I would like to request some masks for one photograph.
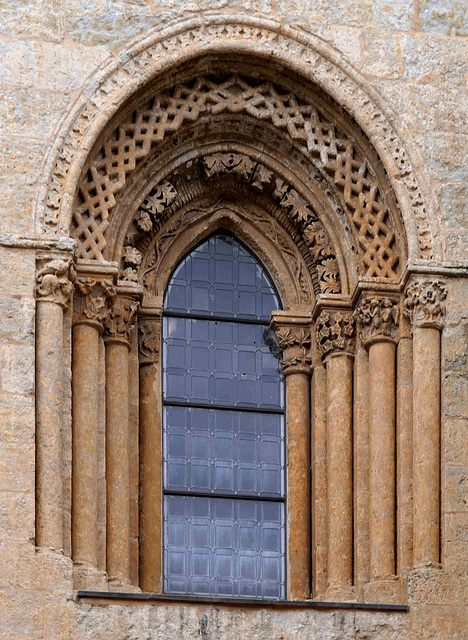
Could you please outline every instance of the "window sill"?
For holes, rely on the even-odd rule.
[[[360,610],[398,612],[406,613],[409,609],[409,605],[374,603],[313,601],[297,601],[238,598],[229,598],[210,596],[197,596],[166,594],[84,591],[77,591],[77,600],[90,604],[104,605],[115,604],[154,604],[167,602],[171,603],[178,602],[183,604],[202,603],[217,605],[280,608],[295,608]]]

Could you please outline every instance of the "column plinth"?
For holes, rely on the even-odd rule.
[[[310,524],[310,413],[309,405],[310,371],[311,353],[310,315],[291,316],[290,312],[273,312],[270,325],[278,340],[279,348],[283,355],[282,365],[286,381],[286,404],[288,513],[287,576],[287,595],[289,599],[302,600],[309,599],[311,595],[311,547]]]

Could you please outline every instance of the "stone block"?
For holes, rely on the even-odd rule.
[[[0,441],[0,486],[3,491],[34,492],[34,479],[35,449],[33,444],[29,443],[21,443]]]
[[[450,418],[445,421],[443,427],[443,459],[447,465],[460,465],[465,463],[468,458],[468,418]]]
[[[17,295],[33,297],[34,293],[36,269],[35,260],[35,256],[33,251],[26,251],[0,246],[0,291],[4,294],[13,295]]]
[[[22,0],[9,0],[1,3],[0,14],[0,33],[12,36],[16,35],[25,38],[40,38],[44,40],[59,42],[64,38],[64,5],[62,0]]]
[[[422,569],[413,571],[408,574],[408,596],[410,605],[414,603],[451,604],[455,600],[461,605],[468,604],[468,576],[465,572],[460,572],[456,575],[444,571],[433,569]]]
[[[323,20],[333,24],[339,24],[380,28],[400,30],[407,30],[413,28],[414,12],[414,4],[409,0],[379,0],[375,3],[371,0],[345,0],[339,3],[331,3],[327,0],[277,0],[276,7],[278,14],[287,20],[306,25],[313,19]]]
[[[31,298],[24,298],[5,296],[0,295],[0,341],[9,341],[25,345],[33,346],[35,332],[34,328],[35,316],[35,301]]]
[[[37,575],[35,568],[35,548],[33,542],[18,540],[4,540],[0,542],[0,589],[14,587],[33,590],[38,588]]]
[[[421,0],[420,5],[420,27],[424,32],[448,36],[462,36],[468,34],[468,11],[465,0]]]
[[[442,478],[444,493],[443,511],[446,513],[459,512],[468,513],[468,466],[447,466],[444,475]]]
[[[443,414],[451,418],[465,416],[466,410],[468,399],[468,375],[455,372],[448,372],[443,374],[442,379],[442,410]]]
[[[409,637],[406,625],[407,620],[405,614],[396,613],[375,613],[369,614],[369,612],[357,611],[355,619],[356,634],[355,636],[356,640],[373,640],[377,639],[386,640],[403,640]]]
[[[444,567],[468,571],[468,542],[462,541],[454,541],[452,542],[448,542],[444,545],[442,558],[443,560]]]
[[[34,413],[35,411],[35,400],[33,396],[28,396],[2,393],[0,396],[0,419],[2,438],[5,441],[34,443],[35,427]]]
[[[109,44],[113,47],[121,46],[131,38],[157,25],[160,26],[164,23],[176,17],[177,13],[173,11],[162,12],[156,11],[145,2],[137,0],[68,0],[67,7],[66,30],[71,39],[82,44],[95,46]]]
[[[466,183],[444,183],[440,185],[438,194],[443,208],[445,221],[447,229],[448,242],[450,250],[450,257],[455,260],[466,261],[466,248],[468,244],[468,238],[467,221],[468,217],[466,208],[468,200],[468,187]]]
[[[443,523],[444,539],[448,542],[460,541],[468,543],[468,513],[448,513],[443,518]]]
[[[4,344],[0,346],[0,378],[1,390],[5,392],[23,394],[27,395],[34,393],[35,383],[35,365],[34,346],[28,346]]]
[[[47,91],[42,91],[31,88],[10,88],[3,90],[0,99],[0,135],[7,137],[15,135],[43,139],[49,138],[68,105],[70,98],[62,93]]]
[[[0,540],[6,540],[10,539],[30,541],[34,539],[35,531],[35,501],[33,492],[0,491]]]
[[[30,638],[38,640],[44,637],[43,597],[42,591],[33,591],[12,587],[0,589],[0,638],[7,638],[11,640],[21,638]]]
[[[0,57],[3,61],[0,71],[0,84],[19,87],[33,87],[39,90],[53,91],[67,93],[78,89],[84,82],[110,54],[106,49],[99,47],[86,47],[70,43],[65,45],[46,42],[13,40],[2,40],[0,44]]]

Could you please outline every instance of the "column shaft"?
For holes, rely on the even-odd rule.
[[[286,378],[286,409],[288,468],[288,501],[289,505],[288,548],[288,599],[306,599],[310,597],[311,590],[310,571],[311,567],[310,549],[311,545],[310,530],[310,464],[309,457],[310,447],[309,434],[310,426],[309,393],[309,374],[297,372],[293,370]]]
[[[397,469],[396,473],[397,487],[397,575],[403,575],[412,569],[413,524],[412,481],[413,459],[413,437],[412,433],[413,425],[412,415],[413,391],[413,346],[411,337],[402,337],[398,343],[397,354],[397,429]]]
[[[162,435],[161,431],[162,419],[161,390],[161,380],[156,364],[151,363],[140,365],[140,488],[140,586],[142,590],[158,593],[162,593]]]
[[[439,563],[440,493],[440,331],[436,328],[415,326],[413,344],[414,356],[414,378],[416,382],[414,386],[413,405],[414,435],[413,481],[414,535],[414,567],[435,566]]]
[[[63,307],[56,303],[38,300],[36,314],[36,546],[49,547],[60,551],[63,547],[63,487],[61,463],[62,459],[62,372],[63,346]]]
[[[353,556],[352,463],[352,396],[353,385],[352,378],[352,357],[346,354],[340,353],[329,356],[326,361],[327,371],[327,477],[328,509],[328,569],[328,583],[331,588],[351,585],[353,574],[352,560]]]
[[[395,344],[389,341],[378,341],[369,346],[369,412],[370,434],[370,560],[371,578],[389,578],[395,574]]]
[[[128,427],[129,405],[128,374],[128,346],[123,342],[110,340],[106,342],[105,356],[106,364],[106,508],[107,517],[106,550],[107,561],[106,565],[109,578],[130,582],[130,488],[129,465],[129,432]]]
[[[76,324],[73,333],[73,375],[72,379],[73,401],[73,479],[72,502],[73,515],[72,538],[72,548],[74,560],[97,566],[97,504],[98,482],[97,436],[98,414],[98,371],[99,333],[97,326],[85,324]]]
[[[312,534],[312,559],[313,581],[313,594],[324,593],[327,587],[327,453],[327,380],[325,367],[317,364],[313,368],[313,372],[311,384],[311,405],[312,411],[311,430],[312,448],[311,446],[312,476],[311,526]]]

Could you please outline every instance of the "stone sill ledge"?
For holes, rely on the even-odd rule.
[[[101,605],[118,604],[156,604],[160,602],[189,604],[194,603],[203,603],[217,605],[281,608],[339,609],[346,610],[360,610],[408,613],[409,606],[396,604],[345,602],[313,601],[297,601],[239,598],[229,598],[210,596],[196,596],[145,593],[107,592],[78,590],[77,595],[78,600],[84,603]]]

